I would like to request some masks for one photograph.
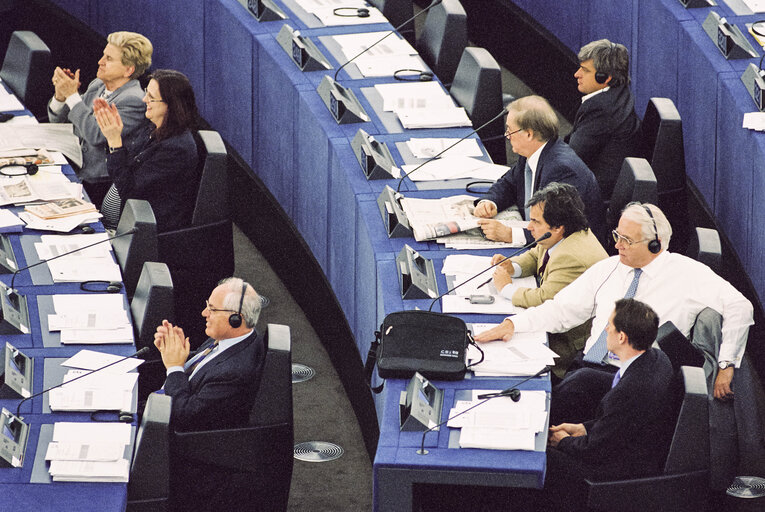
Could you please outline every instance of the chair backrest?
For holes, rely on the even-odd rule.
[[[218,132],[201,130],[197,134],[197,141],[200,160],[199,185],[192,217],[192,225],[195,226],[220,221],[228,218],[228,208],[227,152],[223,141]]]
[[[169,494],[170,457],[169,452],[169,426],[171,411],[171,399],[168,395],[152,393],[148,397],[136,438],[128,487],[128,505],[127,510],[131,512],[160,512],[165,511]]]
[[[696,367],[682,366],[681,371],[684,393],[664,470],[664,474],[673,474],[709,469],[709,424],[707,388],[705,373],[702,368]]]
[[[662,195],[677,190],[682,190],[685,186],[685,164],[682,126],[682,122],[678,111],[670,98],[651,98],[647,106],[641,127],[641,137],[639,155],[648,160],[656,176],[658,194]]]
[[[682,366],[702,367],[704,363],[704,355],[699,349],[692,345],[690,341],[679,331],[673,323],[668,321],[663,324],[659,327],[656,340],[656,344],[668,357],[672,364],[674,372],[678,372]]]
[[[52,73],[50,51],[46,44],[35,34],[30,31],[16,31],[12,33],[0,73],[0,78],[36,117],[45,118],[47,100],[52,96],[53,90],[50,80]]]
[[[463,52],[454,76],[450,92],[456,103],[464,108],[474,127],[481,126],[499,113],[502,109],[502,95],[501,72],[500,68],[496,61],[486,49],[478,47],[466,47]],[[504,127],[501,117],[496,123],[482,131],[479,136],[490,136],[501,135]]]
[[[117,227],[116,234],[120,235],[134,229],[138,230],[135,233],[118,238],[112,239],[112,246],[123,276],[123,280],[128,297],[132,297],[135,291],[145,261],[157,261],[158,256],[157,245],[157,233],[156,220],[150,204],[144,200],[130,199],[126,202]]]
[[[371,0],[370,3],[382,12],[382,13],[394,27],[397,27],[413,16],[413,4],[412,0]],[[400,33],[413,31],[413,27],[408,24],[399,31]]]
[[[697,227],[691,233],[688,247],[686,255],[708,266],[715,272],[719,274],[722,268],[721,240],[718,233],[715,229],[699,227]]]
[[[622,211],[627,204],[634,201],[657,204],[657,182],[650,165],[645,159],[629,157],[625,159],[614,187],[607,212],[607,227],[612,230],[618,223]]]
[[[421,57],[436,74],[443,83],[450,84],[453,79],[460,59],[464,49],[467,45],[467,15],[459,0],[443,0],[440,4],[435,6],[427,14],[423,29],[417,40],[416,47]]]
[[[166,264],[155,262],[145,262],[143,266],[137,286],[131,302],[131,310],[136,336],[136,348],[153,347],[153,337],[157,326],[165,319],[174,322],[174,307],[173,284],[169,269]]]
[[[289,327],[269,323],[266,337],[267,349],[261,381],[250,417],[250,426],[242,428],[196,432],[173,432],[171,441],[173,454],[183,454],[183,464],[192,464],[212,468],[229,476],[224,494],[229,505],[235,505],[238,510],[286,510],[293,465],[293,429],[291,363],[291,344]]]

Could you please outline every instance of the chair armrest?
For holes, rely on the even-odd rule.
[[[585,480],[588,487],[588,506],[596,510],[616,512],[643,512],[647,510],[670,510],[678,512],[686,510],[696,511],[705,509],[709,484],[709,472],[705,470],[691,472],[627,480],[600,482]]]

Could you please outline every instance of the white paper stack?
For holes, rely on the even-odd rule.
[[[548,365],[553,365],[558,355],[546,345],[547,336],[545,332],[532,332],[528,333],[515,333],[510,341],[497,340],[479,344],[483,354],[483,362],[471,367],[476,376],[528,376],[533,375]],[[472,364],[480,360],[481,356],[480,351],[471,345],[467,348],[467,361]],[[495,326],[497,324],[473,324],[473,334],[478,334]]]
[[[61,422],[54,425],[53,438],[46,455],[46,460],[50,460],[49,473],[54,481],[117,482],[128,482],[129,462],[124,456],[125,448],[131,442],[131,426],[123,423],[75,423]]]
[[[412,82],[410,83],[378,84],[373,86],[383,99],[383,110],[396,113],[403,126],[408,129],[415,128],[440,128],[472,125],[463,108],[456,107],[450,95],[436,82]]]
[[[514,402],[508,397],[493,398],[465,413],[449,421],[448,426],[454,428],[461,428],[460,439],[460,447],[505,450],[535,450],[535,435],[544,430],[546,423],[546,395],[544,391],[530,391],[522,390],[520,401]],[[474,390],[472,401],[458,401],[448,416],[452,417],[482,401],[477,398],[479,394],[495,392],[501,390]]]
[[[132,326],[124,306],[122,296],[118,295],[93,295],[74,294],[53,296],[53,301],[55,314],[48,315],[49,331],[61,331],[61,344],[96,344],[119,343],[133,343],[134,339]]]
[[[0,112],[4,112],[24,110],[24,107],[18,99],[11,93],[6,91],[4,87],[0,86]]]
[[[477,139],[465,139],[456,144],[461,139],[451,138],[414,138],[406,141],[406,146],[416,158],[431,158],[440,153],[450,146],[455,145],[440,156],[443,157],[481,157],[483,154],[478,144]]]
[[[412,181],[425,181],[467,179],[476,179],[492,181],[496,181],[508,171],[508,167],[465,156],[449,156],[433,160],[424,165],[409,177]],[[408,164],[401,167],[405,173],[411,172],[421,164]]]
[[[743,120],[743,128],[744,128],[756,131],[765,131],[765,112],[753,112],[749,113],[745,113]]]
[[[54,282],[82,282],[90,280],[121,281],[121,274],[120,269],[112,256],[110,244],[105,242],[74,253],[46,262]],[[40,243],[35,244],[38,256],[42,259],[47,259],[83,247],[93,244],[98,241],[107,239],[107,234],[95,234],[93,235],[71,235],[67,236],[55,235],[43,235]]]

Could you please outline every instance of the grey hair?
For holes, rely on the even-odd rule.
[[[579,63],[592,59],[595,70],[606,74],[612,77],[609,85],[614,86],[619,86],[623,84],[629,85],[630,81],[629,70],[629,55],[625,46],[620,44],[611,42],[607,39],[601,39],[589,43],[581,48],[578,55]]]
[[[514,120],[520,130],[533,130],[536,139],[545,142],[558,136],[559,128],[559,122],[556,113],[545,98],[535,95],[531,95],[516,99],[507,106],[507,111],[515,113]]]
[[[672,231],[671,225],[662,211],[657,206],[647,203],[632,202],[627,205],[622,212],[622,218],[638,223],[641,227],[641,232],[644,240],[653,240],[655,236],[660,240],[662,250],[666,250],[670,242]],[[646,208],[650,209],[653,220],[646,209]],[[654,221],[656,226],[654,233]]]
[[[217,285],[227,287],[227,292],[223,301],[222,309],[238,312],[240,301],[242,302],[241,309],[241,315],[247,328],[254,328],[260,315],[261,309],[261,302],[260,297],[251,285],[236,277],[231,277],[221,280]],[[242,301],[242,292],[243,286],[246,286],[244,297]]]

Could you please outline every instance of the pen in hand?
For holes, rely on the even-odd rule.
[[[491,277],[484,282],[479,285],[478,285],[476,289],[479,289],[488,284],[492,282],[493,278],[494,277]]]

